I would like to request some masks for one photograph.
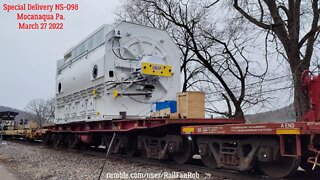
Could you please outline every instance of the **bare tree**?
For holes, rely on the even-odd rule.
[[[259,79],[264,77],[265,72],[258,74],[253,73],[249,67],[251,62],[247,57],[248,54],[245,49],[246,44],[251,40],[248,38],[244,38],[243,34],[239,33],[236,28],[232,29],[228,28],[218,32],[215,24],[209,16],[211,9],[218,1],[213,2],[202,0],[195,1],[165,0],[128,0],[118,14],[121,20],[127,20],[149,25],[167,30],[174,39],[179,47],[182,54],[181,65],[181,70],[184,74],[184,81],[183,90],[190,88],[195,88],[204,91],[208,91],[209,96],[221,96],[227,105],[227,111],[222,111],[215,108],[207,109],[208,111],[224,115],[228,117],[240,118],[244,118],[243,106],[247,104],[253,105],[262,100],[259,96],[250,97],[246,96],[246,84],[249,77]],[[218,92],[214,94],[211,92]]]
[[[181,66],[180,70],[183,74],[183,85],[182,90],[183,92],[187,91],[188,83],[197,72],[197,70],[190,67],[188,65],[194,55],[189,48],[185,48],[185,44],[190,41],[190,37],[186,34],[180,31],[174,24],[163,17],[153,13],[153,7],[149,4],[143,1],[137,0],[125,0],[122,6],[115,12],[118,17],[118,21],[128,21],[137,23],[161,29],[168,31],[175,40],[176,41],[182,55],[181,58]]]
[[[53,121],[55,117],[55,102],[56,104],[55,98],[51,98],[47,100],[47,110],[48,108],[47,113],[47,120],[49,121]]]
[[[233,8],[248,21],[265,31],[270,38],[279,55],[283,57],[289,64],[293,81],[294,89],[294,104],[297,120],[301,119],[302,115],[308,111],[309,107],[309,98],[302,92],[301,83],[301,75],[303,71],[309,69],[312,58],[319,60],[315,55],[314,50],[315,46],[318,42],[318,36],[320,31],[319,20],[320,9],[319,8],[319,0],[312,0],[308,1],[294,0],[285,1],[277,0],[233,0]]]
[[[28,114],[28,118],[31,120],[35,120],[39,125],[42,129],[44,123],[50,121],[54,118],[54,107],[55,107],[54,103],[55,103],[54,99],[52,99],[46,100],[38,98],[40,99],[34,99],[29,102],[25,109],[26,110]]]

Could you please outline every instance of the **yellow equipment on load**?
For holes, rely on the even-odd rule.
[[[159,76],[164,76],[168,77],[172,76],[172,66],[168,65],[155,64],[151,63],[144,62],[141,64],[142,74],[143,74]]]

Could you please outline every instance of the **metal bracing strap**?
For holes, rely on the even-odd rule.
[[[108,148],[107,151],[105,159],[100,171],[100,173],[98,179],[99,180],[100,180],[101,176],[105,166],[107,159],[108,156],[112,145],[114,140],[116,136],[116,134],[114,131],[113,136],[110,143]]]

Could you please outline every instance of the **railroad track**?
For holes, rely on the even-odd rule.
[[[224,179],[251,180],[258,180],[263,179],[268,180],[272,180],[275,178],[270,178],[264,175],[262,175],[257,172],[241,172],[229,170],[217,169],[211,169],[203,165],[200,159],[195,159],[189,164],[185,164],[181,165],[169,160],[168,161],[149,159],[138,157],[129,157],[124,155],[116,154],[111,154],[107,157],[109,161],[115,162],[119,162],[119,161],[123,162],[134,163],[140,166],[153,166],[162,167],[177,172],[197,172],[200,174],[205,174],[208,178],[213,177],[211,178]],[[65,151],[91,156],[106,158],[106,149],[100,148],[89,148],[86,150],[79,150],[63,148],[56,148],[56,149],[42,145],[41,141],[33,141],[33,142],[17,140],[13,140],[12,142],[30,146],[35,146],[39,148],[45,148],[54,150],[59,151]],[[301,180],[299,179],[309,180],[318,179],[317,177],[309,175],[301,170],[296,173],[294,177],[286,178],[286,180]]]
[[[141,164],[146,166],[149,165],[163,167],[171,169],[174,171],[197,172],[203,174],[209,174],[213,177],[224,179],[250,180],[258,180],[262,179],[269,180],[274,180],[274,178],[270,178],[264,175],[259,174],[256,172],[241,172],[229,170],[217,169],[211,169],[203,165],[200,159],[194,159],[194,161],[188,164],[179,165],[172,161],[164,161],[151,159],[147,159],[136,157],[128,157],[124,155],[111,154],[111,155],[107,157],[109,160],[116,161],[120,161],[118,160]],[[86,155],[99,156],[105,158],[106,151],[102,149],[97,150],[78,151],[70,150],[77,153],[81,153]],[[307,180],[314,179],[318,179],[317,177],[313,177],[309,175],[303,171],[298,171],[296,175],[290,178],[286,178],[286,180],[294,180],[309,179]]]

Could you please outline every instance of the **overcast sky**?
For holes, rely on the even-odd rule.
[[[63,58],[63,54],[70,48],[97,28],[103,24],[112,24],[115,18],[114,11],[120,4],[120,0],[109,0],[105,1],[101,0],[75,0],[67,1],[69,3],[79,3],[79,11],[63,11],[65,18],[63,30],[20,30],[17,28],[16,11],[8,13],[3,10],[3,4],[34,3],[47,4],[62,3],[67,2],[60,0],[52,0],[48,1],[38,0],[21,1],[1,0],[0,19],[1,26],[0,27],[0,106],[7,106],[20,109],[24,109],[30,100],[34,98],[47,98],[54,97],[55,87],[56,60]],[[45,13],[45,11],[34,11],[33,13]],[[27,13],[32,13],[29,10]]]
[[[64,30],[20,30],[17,28],[18,24],[16,17],[17,12],[32,13],[48,13],[45,11],[19,11],[7,12],[3,10],[3,4],[12,4],[25,3],[32,4],[36,3],[43,4],[47,4],[64,3],[64,0],[14,0],[1,0],[0,5],[0,74],[0,106],[7,106],[19,109],[24,109],[30,100],[37,98],[42,98],[47,99],[55,96],[56,61],[63,58],[65,52],[103,24],[110,24],[114,23],[116,17],[114,13],[116,8],[121,5],[121,0],[74,0],[66,1],[70,4],[79,3],[79,11],[64,11],[62,12],[65,17],[64,26]],[[271,108],[278,108],[291,102],[290,98],[282,98],[291,95],[286,91],[276,92],[284,103],[279,103],[279,98],[275,98],[276,104]]]

